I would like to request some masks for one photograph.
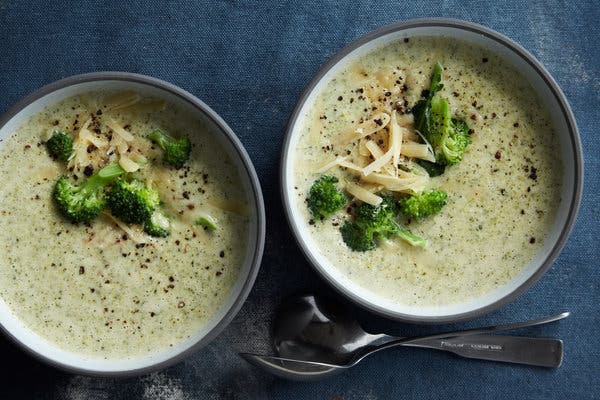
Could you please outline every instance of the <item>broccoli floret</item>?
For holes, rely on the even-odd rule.
[[[343,208],[346,202],[346,197],[336,186],[338,179],[332,176],[322,176],[314,182],[309,192],[308,200],[308,207],[315,218],[324,218],[332,215],[339,210]]]
[[[376,247],[376,244],[371,233],[365,230],[360,227],[355,223],[348,221],[347,220],[343,226],[340,229],[343,240],[349,248],[353,249],[351,250],[362,252],[370,250]]]
[[[374,206],[364,203],[357,207],[354,212],[355,219],[354,223],[347,222],[342,226],[341,231],[344,242],[352,249],[356,251],[366,251],[375,247],[375,239],[398,237],[410,244],[414,246],[424,247],[427,243],[426,240],[412,233],[398,224],[395,220],[396,205],[394,199],[390,197],[384,197],[383,202],[378,206]]]
[[[103,188],[120,175],[125,172],[116,162],[105,167],[89,178],[86,182],[79,186],[72,185],[64,175],[57,182],[54,189],[53,197],[60,212],[66,217],[75,222],[87,222],[93,220],[103,209],[105,205],[105,201],[102,195]]]
[[[155,209],[147,220],[144,221],[144,231],[152,236],[159,237],[166,237],[170,235],[170,221],[163,212],[159,209]]]
[[[161,203],[158,192],[153,188],[147,186],[141,181],[137,179],[133,179],[127,180],[120,177],[113,185],[107,194],[107,202],[112,214],[127,223],[135,223],[142,224],[146,233],[156,237],[165,237],[169,235],[170,221],[159,207]]]
[[[424,98],[415,104],[412,110],[415,121],[415,127],[425,138],[432,145],[435,155],[437,164],[444,165],[449,165],[454,164],[460,161],[466,149],[467,145],[471,143],[467,124],[461,120],[451,118],[451,114],[447,101],[436,94],[444,86],[440,83],[443,69],[438,62],[434,68],[429,91],[426,92]],[[443,172],[443,169],[437,167],[436,174]]]
[[[148,138],[159,146],[164,152],[163,158],[166,163],[171,165],[178,169],[182,167],[189,158],[191,151],[191,142],[187,136],[177,139],[170,136],[160,130],[157,130],[148,135]]]
[[[447,192],[436,190],[429,190],[421,193],[402,198],[399,202],[400,211],[407,217],[415,219],[425,218],[426,217],[438,213],[443,208],[447,201]]]
[[[110,209],[112,214],[126,223],[142,223],[150,218],[152,213],[160,203],[160,198],[158,192],[154,189],[145,185],[145,183],[137,179],[128,180],[121,178],[116,180],[107,194],[107,204]]]
[[[432,99],[431,106],[431,126],[432,130],[426,136],[433,147],[437,163],[447,165],[455,164],[461,160],[462,156],[466,149],[467,145],[471,143],[471,139],[468,133],[468,128],[465,122],[461,120],[451,118],[449,106],[445,99],[436,96]]]
[[[354,213],[355,219],[355,223],[362,228],[380,234],[387,236],[387,232],[393,231],[394,227],[392,226],[396,205],[394,199],[386,196],[378,207],[365,203],[362,204],[355,209]]]
[[[58,131],[54,131],[50,139],[46,143],[47,149],[50,156],[61,161],[67,161],[71,156],[73,152],[73,140],[70,136],[63,132]]]
[[[213,217],[207,214],[203,214],[198,217],[195,222],[196,225],[202,226],[211,231],[215,231],[218,229],[217,220]]]

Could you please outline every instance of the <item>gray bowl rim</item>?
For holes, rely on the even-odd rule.
[[[24,108],[41,98],[60,89],[83,83],[109,81],[124,81],[137,83],[154,87],[169,92],[190,104],[218,127],[220,132],[214,133],[224,135],[229,141],[239,156],[249,177],[256,208],[257,225],[255,231],[248,234],[255,234],[257,238],[257,243],[251,258],[251,268],[238,296],[231,307],[216,325],[210,331],[191,347],[161,362],[141,368],[122,371],[99,371],[92,369],[74,367],[59,360],[54,360],[26,346],[16,337],[0,324],[0,330],[14,343],[36,359],[57,368],[68,372],[90,376],[124,378],[146,374],[161,370],[179,362],[208,344],[218,336],[238,313],[252,289],[260,268],[265,242],[266,222],[264,202],[260,183],[252,162],[241,142],[234,132],[222,118],[206,104],[191,93],[163,80],[145,75],[127,72],[115,71],[100,71],[70,76],[46,85],[28,95],[14,105],[0,117],[0,129],[4,125]]]
[[[508,37],[482,25],[462,20],[445,18],[420,18],[407,20],[388,25],[363,35],[338,51],[321,66],[304,89],[290,117],[286,128],[280,163],[280,174],[281,194],[288,223],[301,250],[312,266],[336,291],[363,308],[383,317],[403,322],[429,325],[462,322],[490,313],[512,302],[534,285],[552,265],[566,244],[575,223],[581,200],[583,184],[583,158],[579,134],[574,115],[564,94],[554,79],[541,63],[531,53]],[[301,110],[313,90],[327,72],[348,54],[360,47],[380,37],[396,32],[419,27],[444,27],[468,31],[480,34],[508,48],[530,65],[545,82],[559,104],[569,130],[572,147],[575,170],[574,190],[570,199],[570,206],[566,222],[555,244],[540,267],[522,284],[509,294],[486,306],[462,313],[448,316],[420,316],[394,312],[372,304],[353,293],[326,273],[324,269],[312,255],[301,239],[301,234],[296,228],[291,211],[291,202],[286,189],[288,185],[285,168],[290,150],[292,131],[300,116]]]

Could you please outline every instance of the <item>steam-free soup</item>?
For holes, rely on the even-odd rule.
[[[104,359],[125,358],[154,353],[184,341],[203,327],[220,308],[228,297],[236,280],[245,255],[248,224],[246,197],[235,166],[202,122],[189,113],[159,99],[143,97],[135,93],[94,92],[66,99],[48,107],[25,123],[0,145],[0,241],[0,298],[25,325],[52,343],[66,350]],[[54,184],[62,174],[76,185],[110,161],[119,162],[124,157],[140,166],[132,175],[158,190],[164,211],[171,221],[171,233],[167,238],[150,237],[136,224],[124,224],[106,211],[89,223],[73,224],[58,213],[52,197]],[[161,149],[145,138],[156,129],[189,136],[192,143],[191,157],[181,169],[164,164]],[[44,143],[56,129],[75,137],[75,155],[67,162],[60,162],[48,156]],[[199,214],[209,215],[218,222],[218,229],[213,232],[194,223]],[[125,134],[118,138],[115,130],[123,129],[134,137],[124,140]]]
[[[417,37],[399,41],[374,50],[343,67],[321,89],[306,115],[294,153],[293,188],[297,207],[319,251],[341,272],[363,288],[399,304],[414,306],[432,306],[459,303],[492,291],[518,275],[540,249],[552,224],[560,199],[561,166],[555,133],[549,116],[525,78],[493,54],[478,46],[448,38]],[[378,113],[397,113],[398,119],[410,120],[412,107],[429,87],[432,67],[437,61],[443,65],[443,89],[438,93],[448,101],[452,113],[468,123],[471,142],[459,163],[447,167],[442,175],[428,179],[427,188],[448,192],[448,202],[438,214],[419,220],[403,220],[403,224],[415,234],[427,238],[428,247],[413,247],[398,239],[383,240],[374,250],[362,252],[352,251],[344,242],[339,229],[350,218],[353,210],[344,208],[328,219],[315,219],[309,211],[306,200],[312,183],[324,174],[337,177],[340,183],[358,179],[348,168],[326,167],[341,158],[363,167],[374,158],[364,160],[361,143],[339,144],[336,138]],[[370,138],[376,143],[384,143],[387,133]],[[377,193],[378,188],[366,182],[367,189]]]

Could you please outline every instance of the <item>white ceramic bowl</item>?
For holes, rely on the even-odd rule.
[[[535,283],[549,268],[564,246],[574,223],[580,202],[583,180],[583,165],[580,141],[574,117],[562,92],[554,80],[542,65],[530,53],[503,35],[482,26],[457,20],[439,19],[418,19],[387,26],[360,38],[334,55],[317,73],[303,93],[289,121],[282,157],[281,168],[282,195],[288,219],[295,236],[307,258],[321,275],[337,290],[355,302],[379,314],[403,321],[423,323],[447,323],[472,318],[486,313],[512,301]],[[310,233],[294,198],[294,179],[293,174],[294,152],[303,123],[302,119],[318,94],[336,73],[351,61],[385,44],[414,36],[445,36],[473,43],[483,47],[502,58],[525,76],[550,113],[558,135],[563,163],[561,203],[552,228],[541,249],[530,263],[524,267],[521,273],[509,282],[490,293],[458,304],[435,307],[413,307],[395,303],[356,284],[332,265],[326,255],[320,253],[314,238]]]
[[[77,373],[104,376],[125,376],[136,375],[160,369],[179,361],[184,357],[204,346],[217,336],[239,311],[251,288],[257,275],[264,245],[265,229],[264,205],[259,182],[251,162],[241,143],[225,122],[205,104],[189,93],[164,81],[142,75],[118,72],[100,72],[70,77],[46,86],[25,98],[0,118],[0,144],[31,116],[39,112],[46,106],[78,94],[96,90],[131,90],[163,99],[185,110],[189,110],[205,123],[214,140],[222,146],[238,169],[245,191],[251,212],[245,259],[238,278],[227,300],[202,329],[183,342],[154,354],[129,359],[113,360],[102,360],[63,350],[41,337],[26,326],[14,315],[0,297],[0,326],[10,338],[41,360],[58,367]]]

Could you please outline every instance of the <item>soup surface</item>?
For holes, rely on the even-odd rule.
[[[551,121],[529,84],[518,72],[484,49],[468,43],[448,38],[415,37],[399,41],[374,50],[339,69],[321,88],[303,119],[303,125],[293,153],[293,186],[297,207],[320,252],[340,271],[355,283],[379,296],[398,304],[423,307],[456,304],[492,291],[518,275],[540,249],[553,221],[560,199],[561,164]],[[412,118],[410,109],[429,87],[432,68],[437,61],[443,65],[443,89],[438,93],[448,101],[452,114],[467,122],[472,142],[458,164],[448,166],[443,174],[428,180],[427,188],[443,190],[448,193],[447,205],[437,214],[419,221],[404,220],[404,225],[417,235],[428,238],[427,248],[413,247],[397,239],[385,240],[375,249],[363,252],[353,251],[344,244],[339,227],[351,216],[345,207],[328,220],[314,220],[305,203],[312,183],[323,174],[336,176],[341,182],[354,178],[347,169],[334,166],[323,172],[323,167],[340,156],[360,165],[360,144],[336,145],[336,137],[388,106],[387,112],[398,112],[398,118]]]
[[[1,144],[0,151],[0,236],[0,297],[27,326],[49,341],[67,350],[105,359],[127,358],[156,352],[182,342],[200,329],[219,309],[227,298],[236,280],[246,252],[245,239],[248,233],[247,202],[236,168],[202,123],[187,113],[158,99],[144,98],[134,93],[93,92],[67,99],[49,107],[31,118]],[[58,213],[52,197],[54,184],[62,174],[75,184],[80,183],[91,173],[125,154],[142,167],[131,174],[158,190],[164,210],[171,220],[171,235],[165,238],[150,237],[138,226],[125,224],[105,212],[88,224],[72,224]],[[162,150],[146,139],[146,135],[156,129],[189,136],[192,143],[191,157],[180,170],[162,163]],[[59,162],[48,156],[44,143],[56,129],[75,137],[75,155],[69,162]],[[200,213],[209,214],[218,221],[218,229],[213,232],[193,223]],[[118,142],[114,127],[124,129],[134,137],[128,143]]]

